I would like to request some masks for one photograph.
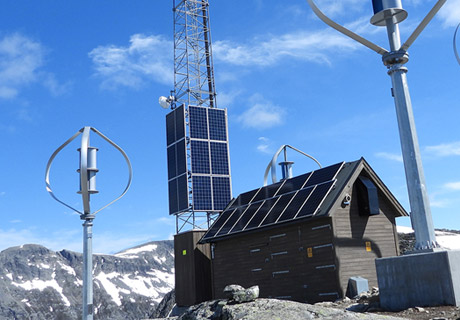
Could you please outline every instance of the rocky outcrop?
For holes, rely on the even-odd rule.
[[[171,291],[165,295],[161,302],[159,303],[154,312],[150,315],[150,319],[165,318],[166,318],[171,315],[172,310],[175,306],[175,290]]]
[[[232,304],[222,300],[205,302],[189,308],[178,320],[261,320],[282,320],[286,319],[293,320],[308,320],[312,319],[335,320],[355,320],[359,319],[368,320],[401,320],[402,318],[391,317],[373,314],[364,314],[322,306],[312,305],[290,301],[271,299],[258,299],[252,302],[237,304]]]

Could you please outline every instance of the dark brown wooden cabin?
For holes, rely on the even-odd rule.
[[[175,301],[178,306],[190,306],[211,299],[212,289],[210,251],[210,246],[206,244],[198,244],[199,240],[204,234],[204,230],[192,230],[177,234],[174,237],[175,271]]]
[[[223,290],[226,285],[239,284],[245,287],[259,285],[261,297],[286,299],[311,303],[338,299],[345,296],[349,278],[359,276],[368,280],[370,287],[378,285],[374,259],[399,255],[395,217],[407,216],[406,212],[365,160],[362,158],[356,162],[341,163],[242,194],[232,201],[203,237],[201,243],[211,243],[213,298],[223,298]]]

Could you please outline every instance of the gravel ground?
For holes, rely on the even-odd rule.
[[[365,293],[354,299],[345,298],[334,302],[329,302],[317,303],[320,305],[325,306],[329,306],[332,308],[345,309],[351,311],[366,313],[370,313],[410,319],[425,320],[460,320],[460,307],[452,306],[428,307],[421,307],[411,308],[398,312],[391,312],[380,310],[379,302],[378,289],[373,287],[372,291]]]

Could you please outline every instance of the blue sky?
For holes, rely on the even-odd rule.
[[[122,0],[39,1],[3,0],[0,4],[0,141],[2,148],[0,183],[0,250],[25,243],[39,243],[55,250],[66,249],[81,251],[82,226],[78,216],[52,199],[45,190],[44,175],[47,162],[53,151],[83,126],[93,126],[120,145],[130,157],[135,172],[132,187],[123,199],[98,214],[94,226],[94,252],[112,253],[144,242],[171,238],[175,231],[175,220],[168,215],[165,134],[165,111],[158,106],[158,96],[169,94],[173,86],[172,1]],[[261,186],[266,165],[280,145],[289,144],[316,157],[323,165],[365,158],[408,211],[409,209],[393,99],[390,94],[391,81],[378,55],[331,30],[315,17],[305,1],[246,0],[222,1],[211,0],[211,20],[218,107],[228,107],[233,195]],[[408,77],[434,222],[437,228],[460,229],[460,134],[458,122],[460,115],[460,68],[453,53],[452,42],[455,27],[460,21],[460,0],[448,0],[446,5],[411,48]],[[317,0],[318,5],[337,21],[384,47],[388,47],[385,30],[368,24],[372,13],[371,1],[353,0]],[[123,158],[102,140],[92,135],[92,145],[98,147],[98,188],[101,192],[92,198],[92,207],[96,209],[113,199],[124,189],[128,173]],[[81,206],[78,190],[78,142],[74,142],[58,155],[51,169],[51,184],[56,195],[73,206]],[[406,0],[403,4],[410,17],[400,25],[404,41],[436,1]],[[299,174],[316,169],[314,162],[291,153],[289,157],[295,161],[294,173]],[[409,225],[408,218],[398,224]]]

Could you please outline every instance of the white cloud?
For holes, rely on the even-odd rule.
[[[437,17],[444,21],[444,26],[448,27],[457,26],[460,22],[460,0],[450,0],[446,2],[446,3],[440,11]]]
[[[275,152],[272,152],[271,147],[271,140],[265,137],[259,137],[258,139],[259,143],[257,147],[257,150],[260,152],[267,154],[272,154]]]
[[[250,98],[251,107],[238,117],[238,120],[246,127],[260,129],[265,129],[279,125],[284,123],[285,110],[278,106],[271,103],[272,102],[267,101],[257,94]]]
[[[266,66],[275,64],[286,57],[318,63],[323,63],[330,64],[329,54],[333,54],[339,50],[352,51],[359,47],[358,44],[335,31],[326,29],[321,31],[303,31],[276,36],[271,36],[263,40],[257,38],[251,41],[250,44],[244,44],[234,43],[230,41],[216,41],[212,49],[216,60],[235,65],[242,66]]]
[[[58,230],[44,235],[35,227],[20,229],[15,228],[7,229],[0,229],[0,251],[14,246],[18,246],[26,244],[38,244],[55,251],[59,251],[65,249],[78,252],[82,252],[82,228],[80,227],[74,229],[64,230]],[[151,241],[156,236],[151,233],[145,234],[128,235],[124,236],[116,233],[102,232],[95,232],[93,235],[93,253],[113,254],[127,248]],[[11,223],[20,223],[13,220]]]
[[[446,143],[441,144],[434,146],[429,146],[425,148],[426,152],[430,153],[436,156],[442,157],[456,155],[460,155],[460,141],[456,141],[458,142]]]
[[[372,9],[370,2],[359,0],[323,0],[320,2],[316,2],[321,11],[323,11],[327,16],[331,17],[342,16],[354,11],[354,12],[361,11],[365,4],[371,11]]]
[[[131,36],[129,46],[116,46],[112,45],[104,46],[100,46],[92,50],[89,55],[93,62],[96,71],[95,74],[102,79],[102,87],[106,89],[115,89],[119,87],[128,87],[136,89],[143,85],[149,81],[155,81],[159,83],[173,85],[173,67],[172,54],[173,46],[172,42],[159,35],[154,35],[148,36],[141,34],[135,34]]]
[[[455,191],[456,191],[460,190],[460,182],[451,182],[444,184],[444,186],[443,187],[448,190]]]
[[[384,152],[377,152],[379,153],[375,153],[375,155],[376,157],[385,159],[399,162],[403,163],[403,159],[401,155],[399,154],[395,154]]]
[[[38,75],[37,70],[43,66],[44,50],[40,43],[31,40],[23,35],[17,34],[13,34],[0,39],[0,98],[7,99],[15,98],[18,94],[21,88],[29,84],[38,80]]]
[[[45,57],[47,49],[40,43],[18,33],[6,36],[0,40],[0,99],[12,99],[16,97],[24,87],[33,83],[39,83],[49,90],[54,95],[60,95],[68,91],[69,84],[60,84],[53,73],[43,71]]]
[[[242,91],[240,90],[233,90],[229,92],[219,92],[217,96],[217,100],[218,104],[219,107],[223,107],[225,108],[229,107],[238,96],[241,95]]]

